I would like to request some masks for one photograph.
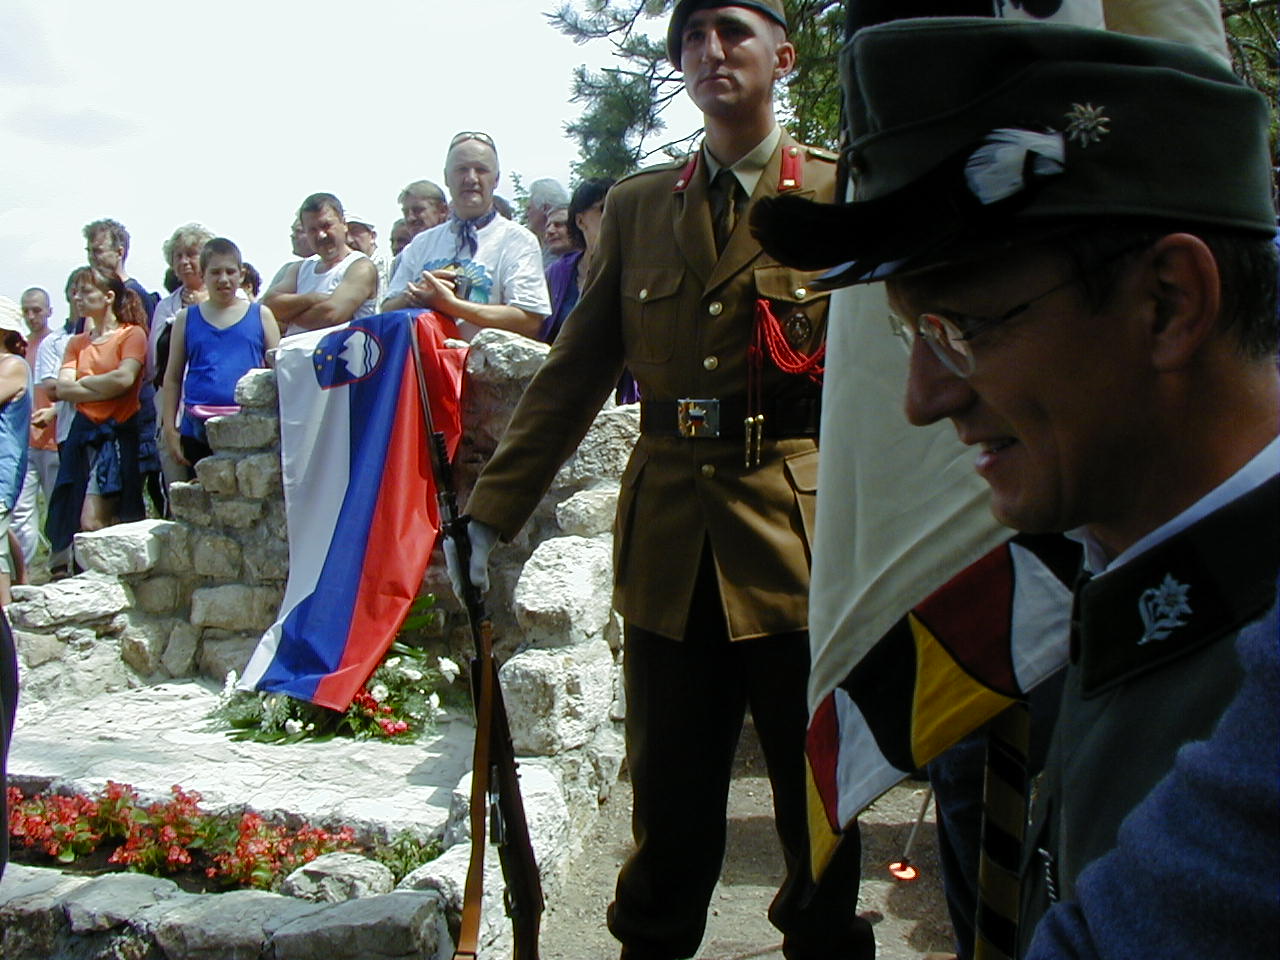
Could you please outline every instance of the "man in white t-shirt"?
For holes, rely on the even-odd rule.
[[[285,336],[336,325],[375,313],[378,284],[377,270],[369,258],[348,245],[347,228],[342,203],[333,194],[317,193],[308,197],[299,208],[299,218],[316,254],[287,268],[282,278],[269,289],[261,301],[275,314]]]
[[[499,178],[498,158],[492,139],[485,133],[463,132],[453,138],[446,158],[445,177],[453,208],[447,221],[416,235],[401,254],[382,307],[383,312],[415,306],[433,309],[456,320],[461,337],[469,340],[480,327],[496,327],[534,338],[551,310],[542,268],[540,243],[527,228],[498,216],[492,196]]]

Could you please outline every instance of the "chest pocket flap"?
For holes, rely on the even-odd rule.
[[[627,271],[622,278],[622,327],[627,358],[630,363],[660,363],[669,360],[674,351],[675,330],[678,319],[678,294],[684,270],[676,265],[662,267],[637,268]]]

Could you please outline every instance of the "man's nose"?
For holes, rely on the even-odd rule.
[[[719,61],[724,58],[723,47],[717,30],[713,29],[708,31],[703,49],[705,58],[710,61]]]
[[[967,380],[958,376],[948,368],[920,336],[914,338],[910,354],[904,408],[908,421],[915,426],[923,426],[954,415],[965,409],[973,401],[973,391]]]

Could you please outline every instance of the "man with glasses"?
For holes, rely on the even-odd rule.
[[[1277,900],[1280,674],[1275,609],[1280,553],[1280,377],[1277,372],[1276,262],[1265,102],[1220,62],[1188,46],[1063,26],[983,20],[918,20],[864,29],[842,54],[856,200],[840,206],[778,201],[757,209],[753,227],[775,257],[806,268],[836,267],[831,284],[886,280],[894,327],[910,349],[904,412],[914,425],[950,420],[988,488],[994,517],[1019,531],[1065,531],[1085,546],[1085,573],[1076,589],[1070,660],[1057,730],[1023,847],[1023,943],[1045,911],[1029,956],[1252,956],[1280,934]]]
[[[487,133],[469,131],[457,134],[451,142],[445,161],[445,181],[452,200],[452,210],[447,220],[415,236],[401,253],[382,305],[383,312],[408,307],[429,308],[455,319],[460,337],[469,341],[481,327],[495,327],[535,338],[551,308],[543,275],[540,243],[528,229],[498,215],[493,194],[500,175],[496,147]]]
[[[796,64],[782,0],[682,0],[674,6],[667,36],[668,53],[705,120],[705,139],[694,156],[622,179],[610,192],[586,286],[469,500],[476,543],[471,579],[485,584],[487,550],[499,535],[511,539],[531,514],[562,461],[577,444],[626,365],[640,387],[640,436],[622,480],[615,527],[614,602],[626,622],[624,660],[628,768],[633,786],[635,851],[622,868],[607,921],[627,960],[673,960],[693,956],[701,942],[725,847],[727,797],[736,746],[748,707],[767,762],[786,874],[769,912],[789,960],[870,960],[876,947],[869,923],[856,914],[860,851],[856,839],[842,846],[819,889],[809,880],[804,755],[808,669],[807,602],[817,451],[818,400],[827,297],[810,293],[812,274],[778,265],[749,235],[748,204],[784,192],[831,199],[835,157],[792,140],[775,120],[773,89]]]

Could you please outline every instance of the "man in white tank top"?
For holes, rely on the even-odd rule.
[[[288,266],[278,282],[265,294],[262,301],[278,318],[284,336],[332,326],[375,313],[378,276],[374,263],[366,256],[348,246],[346,220],[341,202],[333,194],[317,193],[308,197],[298,210],[301,223],[316,252],[313,256]]]

